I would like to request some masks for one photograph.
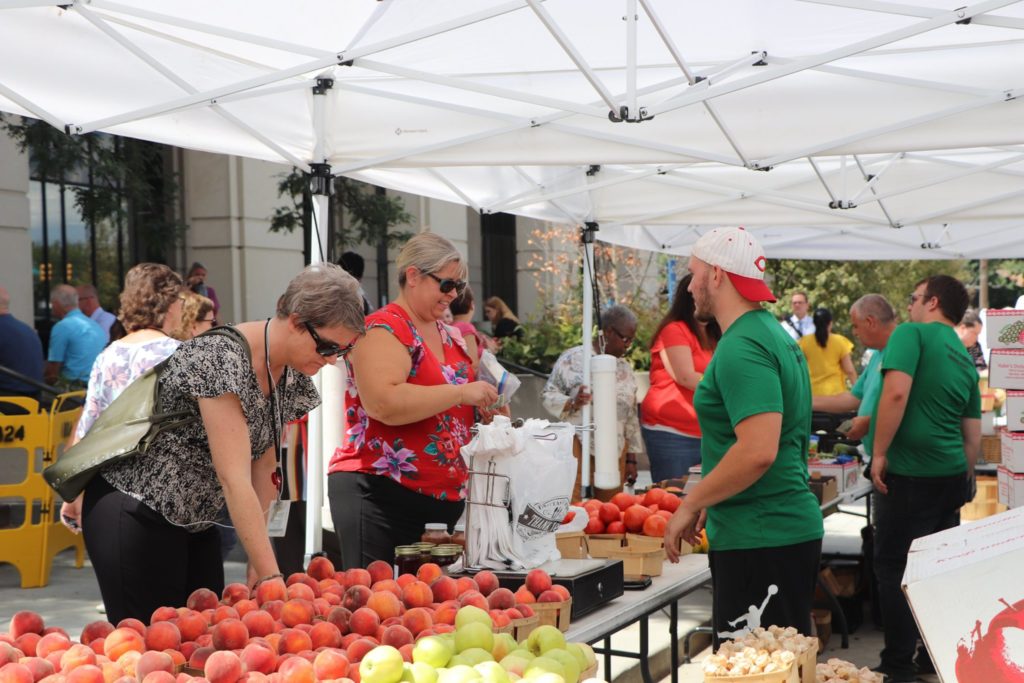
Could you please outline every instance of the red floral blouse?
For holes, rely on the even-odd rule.
[[[467,471],[459,449],[471,439],[470,430],[475,418],[473,406],[458,406],[415,423],[395,426],[386,425],[368,416],[362,406],[350,364],[346,397],[346,431],[342,446],[337,448],[329,464],[328,472],[357,472],[387,476],[410,490],[442,500],[464,500]],[[384,328],[405,346],[411,357],[412,365],[407,381],[411,384],[430,386],[446,383],[456,385],[474,381],[470,358],[462,340],[452,336],[444,324],[437,322],[444,349],[444,360],[440,362],[425,344],[405,310],[393,302],[366,317],[366,329]]]

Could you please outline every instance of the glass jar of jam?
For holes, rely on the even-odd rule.
[[[442,523],[427,523],[421,538],[421,542],[429,542],[438,545],[451,542],[451,537],[448,532],[448,528],[446,524]]]
[[[466,541],[465,528],[465,524],[456,524],[453,533],[451,537],[451,541],[453,544],[457,544],[465,548]]]
[[[394,551],[394,564],[399,574],[415,574],[423,562],[421,551],[417,546],[397,546]]]
[[[460,557],[460,553],[457,549],[436,547],[431,550],[431,562],[436,564],[444,570],[447,567],[455,562]]]
[[[432,562],[431,555],[431,550],[437,546],[433,543],[425,542],[418,542],[411,545],[419,550],[421,557],[421,564]]]

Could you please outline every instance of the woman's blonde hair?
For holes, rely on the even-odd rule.
[[[500,315],[500,319],[509,319],[517,323],[521,322],[512,311],[508,305],[500,298],[496,296],[491,296],[484,303],[485,307],[490,307],[496,309]]]
[[[204,319],[209,314],[213,312],[214,306],[212,300],[189,290],[185,291],[180,323],[178,327],[169,335],[181,341],[186,341],[192,338],[195,324]]]
[[[442,269],[450,263],[457,262],[460,268],[458,278],[466,279],[468,272],[468,267],[460,254],[452,242],[436,233],[430,232],[422,232],[411,238],[402,248],[396,260],[396,264],[399,272],[398,281],[400,287],[404,287],[406,283],[406,269],[413,266],[422,273],[434,273]]]
[[[340,325],[357,333],[364,333],[365,325],[363,303],[358,281],[339,266],[327,261],[308,266],[290,281],[285,292],[278,300],[276,313],[278,317],[285,318],[292,314],[296,315],[299,321],[319,328]]]
[[[120,309],[118,317],[125,330],[129,333],[142,329],[160,329],[169,309],[181,292],[183,285],[181,277],[166,265],[153,263],[140,263],[130,269],[125,275],[124,288],[120,295]]]

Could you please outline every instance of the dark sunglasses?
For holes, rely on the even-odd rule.
[[[316,332],[312,325],[308,322],[303,323],[316,345],[316,352],[323,357],[327,357],[336,356],[343,359],[352,349],[356,343],[354,341],[344,346],[341,346],[335,342],[322,339]]]
[[[631,346],[635,339],[635,336],[628,336],[624,335],[613,327],[608,328],[615,333],[620,339],[622,343],[626,346]]]
[[[468,283],[463,280],[459,280],[448,278],[440,278],[432,273],[424,273],[436,281],[439,285],[441,293],[445,294],[449,293],[453,290],[455,290],[457,295],[461,296],[465,290]]]

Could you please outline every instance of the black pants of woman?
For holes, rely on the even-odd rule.
[[[450,530],[462,513],[465,503],[443,501],[411,491],[385,476],[345,472],[339,472],[328,476],[328,492],[332,519],[341,549],[343,569],[365,567],[374,560],[394,561],[394,547],[419,541],[426,523],[446,523]]]
[[[189,595],[198,588],[208,588],[220,595],[224,586],[224,573],[220,547],[220,536],[216,527],[195,533],[171,524],[161,515],[139,501],[115,489],[100,476],[95,476],[86,487],[83,505],[83,526],[84,542],[95,571],[106,611],[107,620],[114,624],[125,618],[136,618],[148,624],[152,613],[160,606],[180,607],[185,605]]]

